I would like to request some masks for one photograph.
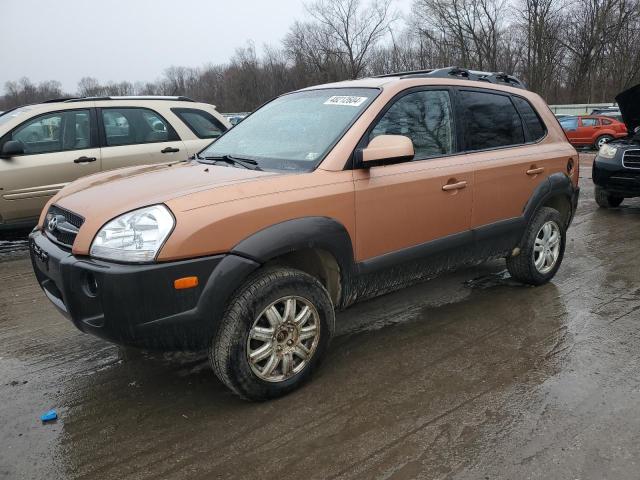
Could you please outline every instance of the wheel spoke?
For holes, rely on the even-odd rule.
[[[273,328],[268,328],[256,326],[250,331],[250,337],[253,339],[266,342],[271,342],[275,331]]]
[[[295,298],[288,298],[285,302],[285,306],[282,318],[283,321],[293,321],[295,316],[296,306],[296,302]]]
[[[296,345],[294,349],[294,353],[303,360],[305,360],[306,361],[309,357],[310,351],[303,345],[299,343],[299,344]]]
[[[286,377],[290,376],[292,372],[293,366],[293,357],[291,352],[290,352],[283,354],[282,361],[282,374]]]
[[[535,259],[535,265],[538,270],[540,270],[543,268],[545,261],[545,256],[544,252],[540,252],[539,256],[536,258]]]
[[[301,341],[309,339],[315,337],[317,330],[317,329],[316,325],[309,325],[300,329],[299,340]]]
[[[273,347],[273,344],[270,342],[266,343],[256,350],[250,353],[250,358],[253,363],[257,363],[269,357],[270,355],[275,354]]]
[[[534,244],[534,252],[542,252],[544,249],[545,248],[541,245],[536,244],[535,246]]]
[[[283,319],[274,304],[265,311],[265,315],[270,324],[272,328],[276,328],[282,323]]]
[[[300,312],[296,317],[294,321],[298,326],[302,326],[303,325],[307,322],[311,315],[311,309],[307,306],[305,305],[301,310]]]
[[[262,371],[262,374],[267,377],[271,375],[279,363],[280,361],[280,357],[274,352],[272,352],[271,356],[268,361],[264,367]]]

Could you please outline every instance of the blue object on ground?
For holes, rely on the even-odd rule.
[[[42,422],[46,422],[55,420],[58,418],[56,410],[51,410],[45,413],[40,417]]]

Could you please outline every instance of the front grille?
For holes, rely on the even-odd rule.
[[[74,213],[54,205],[49,208],[46,216],[44,226],[44,230],[49,237],[53,239],[58,243],[65,246],[71,247],[73,244],[80,228],[84,222],[84,218]]]
[[[622,162],[624,167],[629,168],[640,169],[640,150],[636,149],[632,150],[628,150],[624,152]]]

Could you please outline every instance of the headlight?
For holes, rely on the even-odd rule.
[[[600,157],[610,159],[615,157],[617,151],[617,147],[615,147],[605,143],[605,144],[600,147],[598,154]]]
[[[110,221],[98,232],[91,245],[90,254],[93,257],[124,262],[140,263],[151,262],[155,259],[158,251],[173,228],[175,223],[173,216],[165,205],[156,205],[136,210],[122,215]]]

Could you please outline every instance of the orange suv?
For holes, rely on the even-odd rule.
[[[276,397],[295,389],[311,375],[325,353],[334,329],[334,311],[466,264],[504,256],[513,278],[530,285],[542,285],[555,275],[563,259],[566,232],[576,208],[579,190],[577,154],[543,100],[511,76],[449,68],[403,73],[318,86],[286,94],[272,100],[190,160],[116,170],[86,177],[67,186],[48,203],[30,240],[33,268],[47,298],[81,330],[120,344],[163,349],[208,349],[212,366],[219,378],[239,396],[256,400]]]

